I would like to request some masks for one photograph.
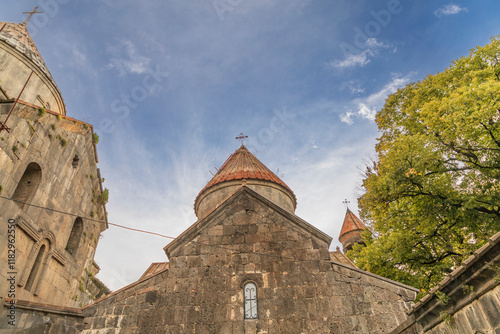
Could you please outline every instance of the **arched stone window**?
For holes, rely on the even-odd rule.
[[[67,252],[73,255],[76,254],[83,232],[83,220],[81,217],[77,217],[74,222],[68,241],[66,247]]]
[[[253,282],[247,282],[244,286],[244,311],[245,319],[258,319],[258,312],[257,289],[257,285]]]
[[[40,166],[36,163],[32,162],[27,166],[25,171],[14,192],[12,199],[17,200],[23,202],[30,202],[33,196],[41,181],[42,174]],[[22,203],[16,202],[19,205],[23,205]]]
[[[32,267],[26,283],[25,288],[26,290],[31,291],[32,288],[34,284],[38,277],[45,259],[46,255],[47,248],[45,244],[42,244],[42,245],[39,250],[38,254]]]

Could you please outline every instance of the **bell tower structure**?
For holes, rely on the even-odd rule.
[[[0,283],[0,300],[15,299],[17,304],[39,304],[60,307],[80,307],[105,293],[107,289],[94,276],[100,271],[93,259],[101,233],[107,228],[105,204],[107,200],[107,191],[102,188],[100,172],[97,166],[98,159],[95,146],[98,138],[90,124],[68,117],[62,95],[30,35],[25,22],[21,23],[0,22],[0,222],[0,281],[5,282],[9,279],[9,284]]]

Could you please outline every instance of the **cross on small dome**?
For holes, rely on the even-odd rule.
[[[241,141],[242,146],[244,146],[244,140],[249,137],[246,135],[243,134],[245,133],[239,133],[241,134],[234,139],[236,139]]]

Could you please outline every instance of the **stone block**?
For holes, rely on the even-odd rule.
[[[218,226],[211,227],[208,231],[208,235],[211,236],[220,236],[224,234],[224,226],[220,225],[216,225]]]
[[[119,318],[116,316],[108,316],[107,318],[106,316],[105,327],[108,328],[117,328],[118,324],[118,322]]]
[[[92,324],[92,328],[95,329],[100,329],[105,327],[107,317],[97,317],[93,319]]]
[[[489,293],[491,294],[486,294],[481,297],[478,301],[479,302],[479,306],[484,316],[492,328],[500,327],[500,301],[494,293]]]

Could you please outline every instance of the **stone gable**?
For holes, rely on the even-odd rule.
[[[129,333],[367,333],[385,333],[406,319],[405,311],[409,309],[416,292],[410,288],[348,266],[331,262],[328,250],[330,238],[300,219],[276,206],[251,190],[242,188],[205,219],[195,224],[165,248],[170,260],[169,269],[149,277],[98,301],[84,310],[86,326],[84,333],[96,333],[105,329],[114,329]],[[244,284],[252,281],[257,287],[258,319],[245,319]]]
[[[304,249],[305,253],[309,250],[323,248],[323,260],[329,259],[328,248],[332,238],[296,216],[276,205],[248,187],[242,187],[205,218],[195,223],[171,243],[164,248],[171,261],[179,255],[197,255],[203,253],[216,253],[221,250],[228,250],[259,253],[264,251],[267,256],[287,257],[292,254],[291,249]],[[303,254],[299,258],[307,258],[309,254]]]

